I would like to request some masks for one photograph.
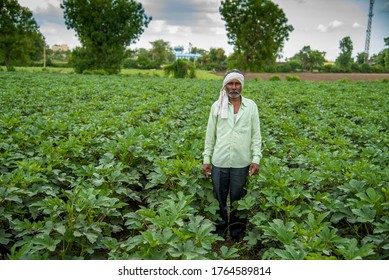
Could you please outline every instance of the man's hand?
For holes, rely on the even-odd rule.
[[[212,168],[210,164],[203,164],[202,169],[203,174],[208,178],[211,176],[212,172]]]
[[[255,163],[251,163],[249,170],[249,176],[253,176],[257,174],[258,174],[260,167],[259,165]]]

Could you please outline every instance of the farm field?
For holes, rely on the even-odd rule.
[[[183,80],[142,76],[137,77],[11,72],[0,72],[0,259],[375,259],[389,259],[389,136],[389,87],[387,82],[292,82],[246,81],[243,95],[258,103],[263,140],[263,156],[260,174],[249,179],[247,196],[235,206],[249,217],[248,231],[244,241],[236,244],[212,234],[217,202],[213,197],[211,183],[201,175],[202,154],[205,130],[211,104],[217,99],[221,84],[220,80]]]

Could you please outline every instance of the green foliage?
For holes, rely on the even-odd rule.
[[[221,48],[211,48],[209,52],[210,53],[203,54],[198,60],[200,65],[199,66],[200,68],[205,70],[222,71],[226,71],[227,67],[227,57],[224,50]]]
[[[341,51],[339,55],[336,60],[336,65],[340,68],[342,72],[350,72],[351,68],[351,65],[353,61],[352,57],[353,45],[353,44],[350,37],[348,36],[342,39],[339,44],[340,51]]]
[[[193,199],[191,196],[185,196],[181,191],[176,194],[170,195],[163,201],[159,201],[152,209],[143,207],[137,211],[129,213],[123,216],[126,220],[125,225],[131,230],[136,230],[137,235],[130,237],[122,243],[116,243],[111,248],[110,258],[116,259],[208,259],[217,257],[211,250],[212,243],[220,239],[220,238],[210,233],[216,228],[211,222],[203,217],[194,215],[195,211],[190,205]],[[230,253],[227,257],[234,255]]]
[[[164,66],[163,70],[167,76],[171,75],[175,78],[187,78],[187,77],[191,78],[195,78],[195,68],[193,64],[190,61],[182,59],[177,59],[176,61],[171,64]]]
[[[172,48],[170,46],[169,42],[161,40],[157,40],[149,43],[151,43],[153,47],[149,50],[142,48],[134,50],[126,50],[126,58],[123,65],[124,68],[149,69],[160,69],[161,65],[175,61],[175,55]]]
[[[172,47],[171,47],[169,42],[161,40],[155,40],[157,41],[150,42],[152,46],[150,50],[151,59],[156,63],[157,67],[154,67],[158,69],[159,69],[163,63],[164,64],[174,61],[175,57]]]
[[[293,75],[287,74],[285,77],[286,80],[289,81],[299,81],[301,80],[300,77],[299,77],[295,75]]]
[[[0,27],[0,62],[4,63],[8,70],[12,70],[14,65],[27,65],[32,57],[37,58],[41,57],[43,52],[44,40],[39,30],[39,27],[36,22],[31,11],[27,8],[23,7],[15,0],[8,0],[6,1],[1,1],[0,6],[0,16],[1,20]]]
[[[230,44],[234,45],[238,55],[238,59],[242,62],[238,68],[247,70],[256,71],[261,70],[264,65],[270,62],[274,62],[278,53],[282,50],[284,42],[289,37],[289,33],[293,31],[293,27],[287,24],[287,19],[282,9],[271,1],[265,0],[250,0],[246,1],[230,0],[226,0],[221,2],[219,10],[226,25],[227,34]]]
[[[65,23],[68,27],[74,29],[83,47],[74,50],[72,54],[72,63],[77,73],[81,73],[85,70],[90,70],[103,69],[110,73],[118,73],[121,67],[125,49],[125,47],[136,41],[150,21],[152,19],[145,14],[142,5],[133,0],[119,0],[115,1],[109,0],[94,0],[90,1],[84,0],[79,1],[69,0],[64,0],[60,7],[64,10]]]
[[[389,48],[385,48],[387,49],[382,50],[378,55],[374,56],[374,60],[375,64],[380,66],[383,67],[383,68],[385,72],[389,72]]]
[[[269,81],[280,81],[281,79],[279,75],[272,75],[269,77]]]
[[[387,83],[379,82],[314,83],[266,82],[247,81],[243,94],[258,103],[262,123],[263,151],[260,175],[249,178],[246,196],[234,206],[249,217],[246,236],[243,241],[232,245],[213,234],[217,203],[213,196],[211,182],[201,175],[201,156],[209,107],[215,99],[220,88],[220,80],[171,79],[148,76],[55,75],[39,72],[35,73],[7,72],[0,76],[2,88],[0,102],[0,259],[314,259],[389,259],[388,151],[388,102],[383,102],[389,93]],[[199,98],[192,102],[194,94]]]
[[[291,59],[295,59],[302,65],[303,69],[303,70],[307,70],[313,72],[313,70],[318,69],[324,65],[325,59],[325,52],[321,52],[317,50],[312,50],[310,46],[304,46],[302,50]]]

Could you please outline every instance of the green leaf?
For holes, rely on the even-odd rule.
[[[99,236],[95,233],[89,232],[85,232],[84,234],[90,243],[93,243],[91,244],[95,243],[98,237]]]
[[[350,210],[357,216],[357,221],[364,223],[369,222],[373,222],[376,215],[376,211],[368,206],[363,206],[362,208],[358,209],[354,209]]]
[[[335,244],[338,242],[342,241],[342,238],[337,234],[337,230],[334,228],[332,228],[332,229],[326,226],[321,231],[317,236],[326,244]]]
[[[237,210],[241,211],[244,210],[251,210],[254,206],[256,202],[256,199],[252,196],[245,196],[244,198],[238,201],[238,205]]]
[[[17,248],[16,243],[11,249],[10,254],[7,254],[8,259],[11,260],[18,260],[27,259],[26,257],[29,253],[31,249],[32,245],[31,243],[26,243],[28,244],[25,244],[18,250],[15,249]]]
[[[378,203],[383,199],[382,195],[378,194],[373,188],[369,187],[364,194],[364,192],[357,193],[356,196],[360,198],[362,201],[372,205],[376,205]]]
[[[181,243],[176,243],[170,244],[171,246],[168,250],[169,254],[173,257],[177,259],[185,259],[187,260],[200,259],[204,258],[202,256],[206,254],[208,252],[202,248],[201,248],[194,246],[193,241],[191,240],[186,240],[185,242]]]
[[[176,228],[172,228],[172,230],[176,236],[177,235],[180,239],[180,240],[184,241],[193,237],[193,235],[187,232]]]
[[[262,212],[259,212],[254,215],[254,216],[250,218],[250,222],[257,226],[260,226],[264,224],[269,219],[267,215],[266,214]]]
[[[20,191],[19,189],[14,187],[8,188],[3,187],[1,188],[0,189],[0,203],[1,201],[1,200],[8,201],[12,201],[20,203],[24,202],[23,201],[20,196]]]
[[[374,230],[374,234],[384,233],[385,232],[389,232],[389,217],[383,217],[382,220],[384,222],[380,223],[375,223],[373,224],[377,227]]]
[[[12,240],[8,237],[12,237],[13,236],[9,233],[6,233],[4,229],[0,229],[0,244],[6,245]]]
[[[303,260],[305,257],[306,253],[302,250],[297,250],[291,246],[287,245],[286,245],[284,250],[279,249],[275,249],[274,252],[284,260]]]
[[[61,241],[62,240],[54,239],[48,235],[42,235],[44,236],[39,236],[32,239],[32,241],[31,241],[34,246],[33,247],[33,251],[42,250],[48,250],[52,252],[56,251],[56,247]]]
[[[248,241],[247,245],[250,247],[252,247],[256,245],[261,239],[261,235],[259,231],[259,228],[254,228],[253,230],[249,231],[249,232],[244,238],[244,240]]]
[[[231,247],[229,248],[225,246],[222,246],[220,249],[221,256],[223,259],[227,259],[238,258],[240,254],[236,253],[240,250],[234,247]]]
[[[285,244],[290,244],[295,236],[295,231],[293,227],[294,226],[292,222],[289,222],[285,224],[282,220],[278,219],[274,219],[272,223],[270,223],[268,227],[265,227],[264,235],[273,237]]]
[[[341,255],[343,255],[346,260],[352,260],[363,259],[363,258],[368,256],[374,254],[374,249],[373,251],[374,246],[370,244],[366,244],[359,248],[358,246],[358,242],[355,238],[351,239],[346,239],[346,238],[341,242],[342,243],[337,245],[338,251]]]
[[[159,245],[159,241],[155,233],[150,230],[146,230],[148,231],[142,232],[142,235],[144,239],[151,247],[155,247]]]
[[[154,218],[156,216],[156,212],[152,209],[147,208],[143,206],[140,207],[142,208],[135,212],[138,214],[138,215],[149,218]]]

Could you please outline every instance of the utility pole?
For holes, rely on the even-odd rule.
[[[367,64],[369,57],[369,52],[370,42],[371,30],[373,14],[373,7],[375,0],[370,0],[370,4],[368,18],[368,24],[366,32],[365,50],[365,61]]]
[[[46,39],[42,34],[43,43],[44,47],[43,52],[43,67],[46,68],[46,43],[45,39]]]
[[[46,43],[44,43],[44,48],[43,63],[43,67],[46,68]]]

